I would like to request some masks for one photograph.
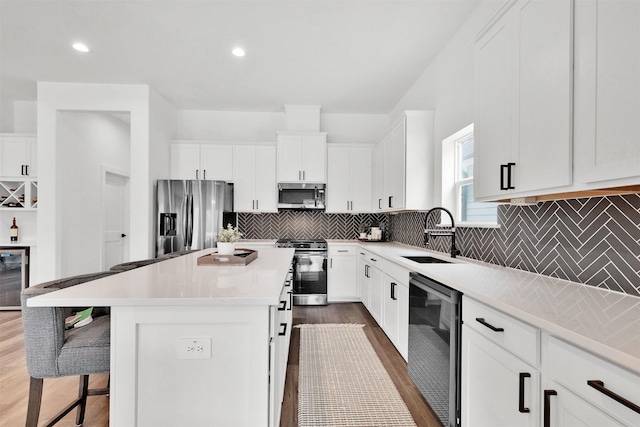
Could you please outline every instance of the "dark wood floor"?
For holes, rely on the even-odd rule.
[[[365,325],[364,330],[372,345],[391,377],[418,427],[433,427],[441,425],[420,393],[408,376],[406,363],[382,330],[361,303],[339,303],[326,306],[315,307],[309,306],[305,307],[297,306],[293,309],[293,324],[315,323],[359,323]],[[297,426],[297,404],[299,345],[299,329],[293,327],[292,332],[290,350],[281,419],[281,427],[290,427]]]
[[[378,355],[394,382],[418,426],[440,426],[433,413],[407,375],[406,363],[362,304],[358,303],[330,304],[324,307],[294,307],[293,316],[293,324],[310,323],[360,323],[365,324],[364,330]],[[29,378],[26,369],[24,354],[24,342],[20,312],[0,312],[0,427],[13,427],[23,425],[25,420]],[[294,328],[292,332],[291,347],[289,358],[281,423],[282,427],[297,427],[297,405],[299,330]],[[63,406],[77,391],[77,378],[73,377],[46,380],[42,408],[42,421],[47,419]],[[108,427],[109,419],[109,398],[105,396],[95,396],[89,398],[84,427]],[[97,388],[104,387],[108,378],[105,374],[91,378],[91,386]],[[75,410],[57,425],[63,427],[75,425]]]

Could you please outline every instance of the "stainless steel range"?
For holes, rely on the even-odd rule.
[[[326,240],[322,239],[281,239],[276,242],[276,247],[281,248],[295,248],[293,267],[293,305],[327,305],[327,268],[328,248]]]

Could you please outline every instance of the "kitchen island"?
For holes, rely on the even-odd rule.
[[[29,306],[111,306],[111,377],[110,422],[111,426],[166,426],[189,425],[262,426],[278,425],[290,337],[291,317],[289,272],[294,250],[267,248],[258,250],[258,258],[246,266],[218,265],[197,265],[197,258],[215,251],[210,249],[171,259],[30,299]]]

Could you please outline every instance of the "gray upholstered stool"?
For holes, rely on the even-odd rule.
[[[45,425],[50,426],[55,424],[77,406],[76,425],[83,425],[87,395],[108,394],[108,389],[98,390],[88,390],[89,374],[108,373],[110,369],[110,317],[107,309],[95,307],[93,313],[94,320],[86,326],[65,330],[65,318],[81,308],[47,307],[27,307],[26,302],[29,298],[111,275],[117,273],[109,271],[65,278],[44,283],[24,289],[21,294],[21,298],[27,367],[30,377],[29,400],[26,427],[37,426],[42,398],[43,379],[79,375],[80,379],[79,396]]]
[[[130,270],[144,266],[152,264],[165,260],[167,258],[153,258],[149,259],[134,261],[127,262],[115,265],[110,268],[110,271],[115,272],[121,272]]]

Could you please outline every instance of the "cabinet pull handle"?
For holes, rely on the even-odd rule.
[[[292,310],[293,302],[293,292],[290,291],[288,292],[289,296],[289,308],[286,310],[290,311]]]
[[[589,386],[595,389],[637,413],[640,413],[640,406],[628,400],[614,392],[608,389],[604,386],[604,382],[599,380],[588,380],[587,383]]]
[[[392,282],[391,283],[391,299],[393,300],[397,300],[396,296],[395,295],[395,291],[396,283]]]
[[[286,334],[287,327],[287,323],[281,323],[280,326],[282,329],[283,330],[278,333],[279,336],[285,336]]]
[[[365,254],[364,253],[360,253],[360,255],[364,256]]]
[[[206,170],[203,170],[203,179],[206,180]]]
[[[26,174],[28,177],[29,173],[29,166],[31,165],[25,165]]]
[[[543,427],[550,427],[550,420],[551,416],[550,411],[550,396],[556,396],[557,394],[558,393],[554,390],[544,390],[544,414]]]
[[[346,204],[347,204],[347,208],[345,209],[349,210],[349,201],[347,201]]]
[[[196,180],[199,179],[199,172],[197,168],[196,171]]]
[[[259,201],[258,199],[255,201],[256,205],[256,210],[259,210]]]
[[[508,166],[507,185],[507,189],[515,189],[514,185],[513,187],[512,184],[512,166],[514,166],[517,164],[513,163],[508,163],[507,166]]]
[[[286,300],[284,301],[280,301],[280,305],[277,310],[280,311],[285,311],[286,307]]]
[[[303,181],[307,180],[306,179],[306,171],[303,170],[302,173]]]
[[[252,200],[252,209],[255,209],[255,200]]]
[[[521,372],[519,375],[519,413],[529,413],[530,409],[525,406],[524,398],[525,390],[525,378],[530,378],[532,374],[525,372]]]
[[[382,209],[381,204],[381,199],[379,199],[379,204],[378,209]]]
[[[388,207],[390,208],[394,207],[392,205],[392,200],[393,196],[389,196],[388,199]]]
[[[332,268],[333,258],[331,258],[330,261],[330,268]]]
[[[377,262],[377,260],[373,258],[371,258],[369,259],[373,262]]]
[[[342,252],[340,253],[344,252],[348,252],[348,250],[339,250],[336,252]]]
[[[500,190],[506,190],[508,189],[506,185],[505,184],[505,170],[508,169],[508,165],[504,164],[502,165],[500,165]]]
[[[496,327],[486,322],[484,318],[476,318],[475,320],[488,328],[495,332],[502,332],[505,330],[502,328]]]
[[[365,265],[365,277],[369,278],[368,272],[369,268],[369,265]]]

